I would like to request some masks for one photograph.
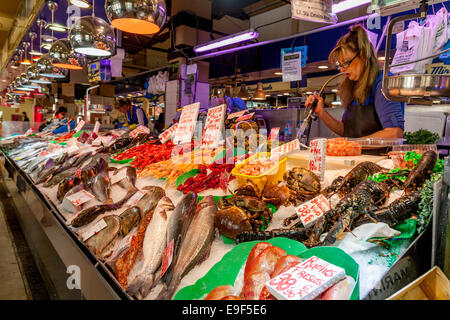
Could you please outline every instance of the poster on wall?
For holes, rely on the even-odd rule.
[[[302,80],[302,54],[300,50],[299,52],[284,54],[282,58],[282,81],[285,82],[297,81]]]
[[[336,16],[332,13],[332,9],[333,1],[331,0],[291,0],[292,18],[294,19],[315,22],[328,23],[333,24],[337,22]]]

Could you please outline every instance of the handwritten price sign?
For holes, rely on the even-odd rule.
[[[304,226],[308,227],[312,225],[325,213],[331,209],[329,202],[323,195],[320,195],[309,201],[304,203],[298,207],[295,208],[296,213],[300,218]]]
[[[244,115],[247,111],[248,110],[245,110],[241,111],[229,114],[227,118],[227,119],[231,119],[238,118]]]
[[[324,179],[325,167],[326,151],[327,139],[315,139],[310,142],[309,165],[309,170],[315,173],[320,176],[321,181],[325,180]]]
[[[85,125],[85,121],[83,120],[81,120],[77,125],[75,129],[74,128],[74,132],[76,132],[76,133],[80,131],[83,127]]]
[[[312,300],[327,289],[345,277],[345,270],[337,266],[331,264],[315,256],[310,258],[275,277],[266,283],[268,289],[278,300]]]
[[[296,139],[292,141],[275,148],[271,151],[271,159],[274,160],[278,159],[282,156],[286,154],[300,149],[300,144],[298,139]]]
[[[277,128],[272,128],[270,132],[270,134],[268,138],[268,140],[275,141],[278,136],[280,129],[280,127],[275,127]]]
[[[245,121],[251,119],[253,117],[254,113],[249,113],[251,114],[244,115],[238,118],[236,121],[237,122]]]
[[[176,123],[159,135],[159,139],[162,144],[173,138],[175,134],[178,127],[178,123]]]
[[[134,194],[127,202],[128,207],[129,206],[133,206],[137,205],[138,201],[147,193],[144,191],[140,190]]]
[[[106,221],[105,223],[104,219],[101,219],[101,220],[89,227],[88,228],[88,229],[84,231],[82,235],[83,241],[85,241],[91,237],[96,234],[107,226]]]
[[[161,272],[161,277],[163,276],[172,262],[173,258],[174,246],[174,239],[172,239],[170,243],[167,247],[163,254],[163,258]]]
[[[130,131],[130,136],[133,137],[137,137],[139,134],[143,133],[148,134],[150,132],[149,128],[141,125],[139,126],[131,132]]]
[[[223,125],[226,108],[226,105],[221,105],[216,107],[215,107],[208,110],[207,118],[204,129],[202,137],[202,148],[216,148],[221,138],[221,133]]]
[[[84,189],[72,195],[67,197],[68,200],[75,206],[79,206],[85,203],[94,198],[94,195],[93,195]]]
[[[200,104],[201,103],[195,103],[190,105],[183,107],[178,126],[174,139],[175,144],[179,143],[182,144],[186,143],[190,143],[194,132],[197,120]]]

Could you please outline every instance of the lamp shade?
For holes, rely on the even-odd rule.
[[[265,94],[263,90],[263,84],[260,80],[257,85],[257,88],[253,97],[254,100],[265,100],[266,98]]]
[[[115,51],[115,42],[116,42],[114,30],[107,22],[100,18],[93,16],[85,16],[77,19],[73,24],[69,32],[69,39],[75,52],[90,56],[107,57],[113,55]]]
[[[238,97],[244,100],[247,100],[249,96],[245,83],[242,83],[241,86],[241,88],[238,94]]]
[[[67,75],[67,70],[55,67],[53,65],[48,54],[45,54],[37,61],[36,66],[38,71],[41,76],[43,76],[51,78],[65,78]]]
[[[127,32],[137,34],[155,34],[164,26],[167,17],[165,0],[105,0],[105,10],[108,19],[115,28]]]
[[[49,56],[52,63],[55,67],[73,70],[80,70],[84,68],[80,63],[81,55],[74,52],[73,51],[70,41],[66,39],[62,39],[55,41],[49,51]]]

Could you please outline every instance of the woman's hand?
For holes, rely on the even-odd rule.
[[[320,117],[324,113],[325,109],[324,101],[323,98],[318,95],[317,92],[314,92],[314,95],[312,95],[308,96],[307,101],[306,99],[305,106],[310,109],[317,98],[318,102],[314,112]]]

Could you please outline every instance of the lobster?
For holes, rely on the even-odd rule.
[[[266,240],[277,237],[283,237],[295,240],[301,242],[306,241],[308,238],[312,229],[313,228],[296,228],[292,229],[275,229],[268,231],[245,231],[238,234],[235,239],[236,244],[250,241],[259,240]]]
[[[422,187],[426,180],[428,180],[433,172],[435,164],[437,160],[437,154],[434,150],[425,151],[417,164],[408,176],[404,184],[404,189],[406,193],[414,191]]]

